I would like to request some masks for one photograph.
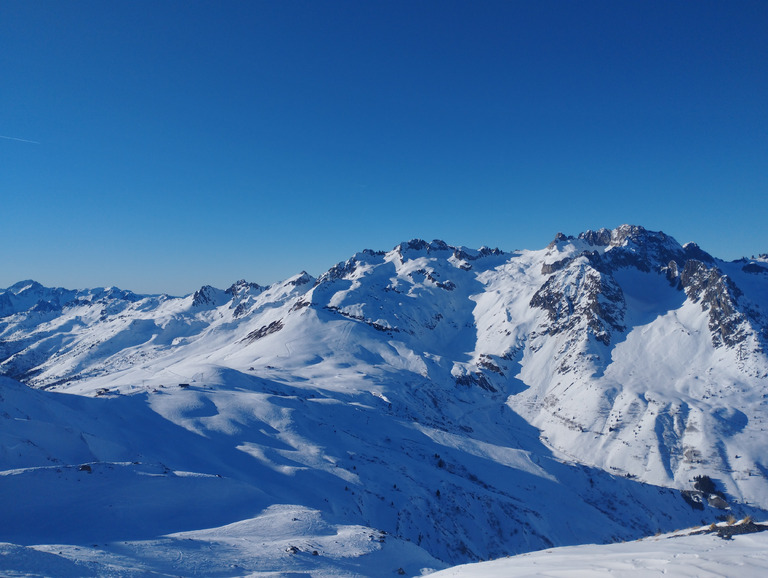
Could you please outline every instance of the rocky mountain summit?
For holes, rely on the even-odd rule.
[[[559,233],[547,247],[536,251],[454,247],[442,241],[411,240],[388,251],[362,251],[315,278],[304,272],[268,287],[240,280],[225,290],[206,286],[186,297],[144,296],[113,288],[86,290],[49,289],[29,280],[0,291],[0,372],[3,376],[0,460],[20,483],[42,475],[40,468],[55,465],[70,484],[66,468],[76,463],[112,464],[124,477],[151,463],[171,488],[180,483],[179,471],[217,475],[236,503],[252,500],[253,516],[277,503],[315,509],[331,523],[373,528],[419,549],[426,564],[453,563],[566,544],[623,539],[717,519],[736,509],[758,513],[768,506],[765,429],[768,418],[768,257],[722,262],[692,243],[682,245],[666,234],[628,225],[567,236]],[[190,520],[182,530],[238,521],[235,508],[227,516]],[[169,443],[151,444],[131,424],[162,430]],[[20,511],[17,526],[10,522],[0,540],[19,542],[25,520]],[[62,540],[53,525],[49,535],[28,538]],[[705,478],[714,484],[705,491],[694,485]],[[45,428],[29,428],[32,419],[46,423]],[[55,442],[44,431],[60,432]]]

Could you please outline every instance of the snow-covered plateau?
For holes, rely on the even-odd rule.
[[[305,272],[269,287],[241,281],[224,290],[206,286],[186,297],[138,295],[119,289],[66,290],[24,280],[0,292],[0,574],[27,576],[267,576],[278,575],[357,576],[421,575],[481,559],[522,566],[503,575],[536,574],[527,564],[552,564],[556,576],[572,556],[615,573],[636,558],[683,561],[706,550],[711,570],[752,548],[765,550],[765,532],[726,540],[709,534],[665,539],[671,546],[655,550],[656,534],[741,518],[768,519],[768,467],[765,462],[768,407],[768,256],[726,262],[661,233],[627,225],[568,237],[559,233],[544,250],[505,252],[413,240],[388,251],[362,251],[315,279]],[[768,571],[766,556],[748,554],[751,565],[740,576]]]

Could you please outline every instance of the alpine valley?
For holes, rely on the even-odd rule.
[[[413,240],[386,252],[364,250],[315,279],[305,272],[269,287],[241,281],[224,290],[206,286],[185,298],[139,295],[119,289],[67,290],[25,281],[0,291],[0,571],[5,576],[272,576],[276,575],[361,576],[420,575],[455,565],[560,546],[624,541],[736,517],[768,518],[768,255],[728,263],[661,233],[626,225],[556,238],[543,250],[506,252]]]

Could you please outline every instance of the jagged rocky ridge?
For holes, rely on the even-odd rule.
[[[713,258],[694,244],[681,245],[665,234],[630,225],[568,236],[559,234],[547,248],[537,251],[474,250],[415,239],[388,252],[364,250],[315,279],[305,273],[267,288],[240,280],[225,291],[206,286],[188,297],[141,296],[115,289],[67,291],[24,281],[0,293],[0,365],[3,374],[37,388],[86,395],[145,396],[147,407],[192,432],[235,431],[252,418],[236,417],[219,401],[231,387],[247,390],[238,404],[259,403],[256,414],[277,416],[253,424],[262,433],[240,448],[248,475],[230,472],[230,477],[264,476],[259,467],[284,472],[289,488],[272,489],[271,499],[320,507],[326,514],[375,527],[412,541],[440,560],[455,562],[586,540],[612,540],[679,526],[722,514],[713,495],[693,488],[694,475],[715,478],[728,503],[768,507],[764,433],[767,415],[768,258],[726,262]],[[172,399],[189,396],[207,412],[179,409],[165,414],[159,409],[170,384],[191,385]],[[32,465],[33,458],[5,456],[11,467]],[[133,460],[139,444],[116,451],[121,459]],[[306,476],[332,498],[306,490]],[[336,408],[328,414],[306,411],[307,404]],[[118,459],[107,452],[83,449],[99,460]],[[44,448],[33,454],[50,461],[62,458]],[[171,460],[160,447],[153,452],[163,462]],[[671,489],[662,494],[647,483]]]

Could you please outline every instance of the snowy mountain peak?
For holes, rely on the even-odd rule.
[[[588,230],[579,234],[578,238],[586,241],[589,245],[596,246],[606,246],[610,245],[614,237],[614,232],[606,228],[602,228],[596,231]],[[560,233],[559,232],[556,239],[565,240],[569,239]]]
[[[401,256],[410,251],[413,252],[424,252],[428,254],[433,252],[444,251],[452,251],[454,248],[450,246],[442,240],[433,240],[431,243],[421,239],[414,239],[397,245],[394,250],[400,253]]]
[[[26,292],[33,291],[39,291],[43,289],[42,285],[36,281],[32,280],[25,280],[16,283],[10,287],[7,288],[6,291],[15,295],[19,295]]]
[[[687,243],[682,246],[688,259],[694,259],[706,263],[715,263],[715,259],[708,253],[702,250],[696,243],[692,242]]]
[[[234,297],[242,297],[244,294],[258,292],[264,290],[264,288],[256,283],[251,283],[242,279],[232,284],[227,290],[226,288],[225,293]]]
[[[286,280],[284,284],[295,286],[297,287],[305,285],[314,283],[315,279],[305,271],[302,272]]]
[[[192,297],[192,307],[217,307],[229,301],[229,296],[227,292],[213,287],[209,285],[205,285],[195,292]]]

